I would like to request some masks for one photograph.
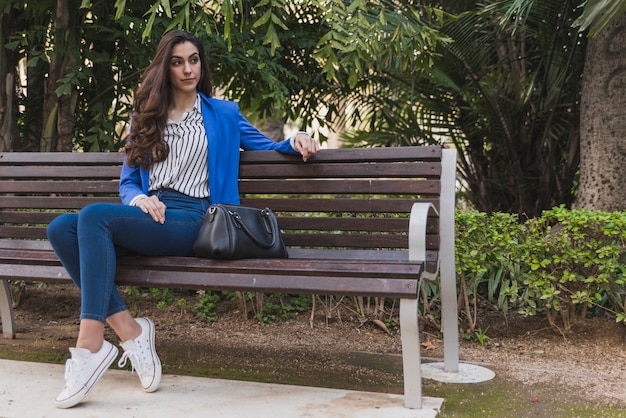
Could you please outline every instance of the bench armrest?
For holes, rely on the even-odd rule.
[[[426,254],[427,230],[428,216],[439,216],[438,212],[431,203],[419,202],[413,204],[410,216],[409,225],[409,260],[414,261],[420,261],[424,262],[424,268],[422,277],[431,280],[436,279],[439,269],[439,256],[436,263],[427,263]]]

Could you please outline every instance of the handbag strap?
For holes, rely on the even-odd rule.
[[[268,244],[260,240],[248,227],[245,223],[242,217],[238,213],[234,211],[228,210],[229,215],[232,217],[236,224],[242,228],[250,237],[252,240],[260,246],[266,248],[271,248],[275,243],[278,232],[276,226],[275,222],[272,222],[270,210],[267,208],[261,210],[261,214],[264,220],[267,228],[269,223],[267,230],[272,236],[272,241]]]

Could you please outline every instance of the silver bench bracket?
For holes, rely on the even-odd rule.
[[[414,299],[402,298],[400,302],[400,328],[403,362],[404,390],[404,402],[406,408],[422,409],[421,362],[418,319],[418,298]],[[426,273],[426,239],[428,216],[437,214],[435,207],[430,203],[413,203],[409,223],[409,260],[424,262],[424,269],[422,273],[422,277],[431,279],[436,277],[437,272]]]

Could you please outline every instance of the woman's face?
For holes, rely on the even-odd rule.
[[[195,45],[190,42],[185,41],[177,44],[173,47],[172,54],[169,65],[169,76],[172,89],[172,92],[185,93],[195,93],[198,84],[200,80],[201,70],[201,62],[198,50]]]

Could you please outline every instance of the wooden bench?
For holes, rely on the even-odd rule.
[[[182,257],[120,257],[116,280],[121,285],[302,294],[355,295],[400,298],[400,324],[403,360],[405,405],[410,408],[422,408],[418,314],[419,285],[422,278],[434,279],[440,268],[443,302],[444,351],[447,371],[455,372],[458,367],[458,341],[454,255],[454,207],[456,151],[429,146],[413,147],[322,150],[315,159],[303,164],[300,158],[271,151],[242,152],[240,169],[240,190],[243,205],[272,208],[277,214],[290,257],[281,259],[223,261]],[[93,202],[117,202],[118,181],[123,153],[0,153],[0,311],[4,336],[12,339],[16,336],[8,279],[53,283],[71,280],[46,241],[46,225],[61,212],[77,210]]]

